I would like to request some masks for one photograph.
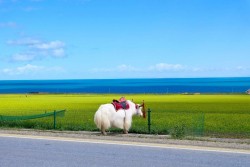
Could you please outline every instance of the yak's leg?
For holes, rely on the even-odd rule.
[[[124,134],[128,134],[128,132],[131,126],[131,120],[129,119],[125,119],[124,121],[123,132]]]
[[[123,132],[124,134],[128,134],[128,130],[124,129]]]
[[[107,135],[105,128],[102,127],[101,129],[101,133],[104,135]]]
[[[105,136],[107,135],[106,131],[102,131],[101,133]]]

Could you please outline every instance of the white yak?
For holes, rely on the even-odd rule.
[[[127,104],[129,105],[129,109],[121,109],[117,111],[113,105],[114,104],[102,104],[96,112],[94,117],[94,121],[96,125],[101,131],[102,135],[106,135],[106,130],[112,127],[117,128],[123,129],[123,131],[126,135],[127,134],[131,126],[132,122],[132,116],[135,115],[144,116],[144,114],[146,113],[142,112],[142,107],[144,107],[144,102],[142,105],[136,104],[129,100],[127,100]]]

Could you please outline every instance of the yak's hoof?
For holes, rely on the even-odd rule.
[[[128,134],[128,131],[123,131],[124,134]]]
[[[103,130],[101,133],[105,136],[108,134],[104,131],[103,133]]]

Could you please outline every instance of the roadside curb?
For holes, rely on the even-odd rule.
[[[165,144],[172,145],[179,145],[200,146],[207,147],[226,148],[235,149],[250,150],[250,139],[231,139],[217,138],[199,137],[193,138],[195,137],[188,137],[182,140],[178,139],[173,139],[168,135],[160,135],[138,134],[134,134],[132,133],[128,134],[110,133],[106,136],[102,136],[100,132],[85,131],[68,131],[46,130],[23,129],[13,129],[7,128],[9,129],[0,129],[0,134],[11,134],[26,135],[41,136],[62,137],[66,138],[85,139],[101,140],[116,141],[121,141],[145,143]]]

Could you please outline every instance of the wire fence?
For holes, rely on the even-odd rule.
[[[138,117],[133,118],[132,128],[130,129],[130,133],[155,134],[159,134],[170,135],[174,138],[182,138],[188,136],[196,136],[201,137],[205,136],[220,137],[247,138],[250,138],[250,113],[240,114],[224,114],[224,115],[213,113],[203,113],[205,112],[193,113],[179,112],[179,113],[168,111],[164,112],[164,115],[160,116],[153,110],[148,109],[147,115],[147,119],[143,119]],[[88,112],[80,110],[69,111],[61,110],[57,110],[52,112],[44,111],[44,113],[33,115],[27,115],[27,113],[24,113],[17,116],[6,116],[0,115],[0,127],[14,127],[38,129],[47,129],[85,131],[99,131],[94,123],[93,119],[95,111]],[[122,133],[122,130],[111,128],[109,132],[115,132]]]

